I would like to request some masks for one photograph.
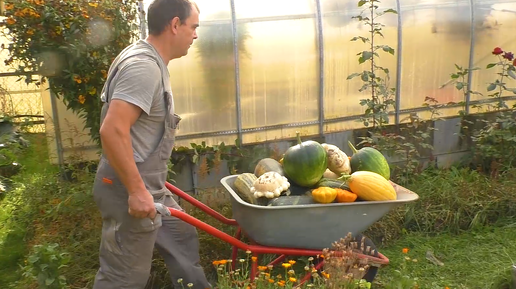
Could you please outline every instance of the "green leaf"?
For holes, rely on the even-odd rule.
[[[487,88],[487,91],[491,91],[495,89],[496,89],[497,85],[495,83],[491,83]]]
[[[397,14],[398,12],[396,10],[392,9],[388,9],[383,12],[385,13],[392,13]]]
[[[457,82],[456,84],[456,88],[459,90],[463,89],[464,85],[464,83],[462,82]]]
[[[194,154],[192,157],[192,163],[196,164],[198,162],[199,156],[198,154]]]
[[[373,53],[369,51],[364,51],[363,50],[362,55],[359,59],[359,62],[360,64],[365,62],[367,60],[371,59],[373,55]]]
[[[48,286],[52,284],[55,280],[55,278],[50,277],[45,280],[45,285]]]
[[[368,81],[369,79],[369,77],[368,72],[363,72],[365,73],[362,73],[361,77],[362,81]]]
[[[360,73],[352,73],[354,74],[350,74],[347,78],[347,80],[354,78],[360,75]]]
[[[487,65],[486,68],[488,69],[493,67],[496,66],[496,63],[491,63]]]
[[[514,71],[512,70],[508,70],[507,72],[508,76],[512,78],[512,79],[516,79],[516,75]]]
[[[460,77],[459,76],[458,74],[452,74],[451,77],[452,79],[456,79]]]
[[[361,7],[367,3],[367,1],[365,0],[360,0],[358,3],[358,7]]]

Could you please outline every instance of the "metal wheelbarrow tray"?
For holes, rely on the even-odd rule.
[[[345,237],[349,232],[355,235],[364,231],[395,207],[417,200],[419,196],[413,192],[392,182],[397,194],[397,199],[390,201],[361,201],[350,203],[315,204],[299,205],[271,206],[254,205],[243,201],[238,195],[233,183],[239,175],[230,175],[221,179],[222,184],[230,194],[231,200],[233,217],[245,233],[258,244],[267,246],[312,249],[320,250],[326,248],[331,248],[332,243]]]

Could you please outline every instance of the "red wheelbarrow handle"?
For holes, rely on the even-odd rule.
[[[182,211],[172,208],[171,208],[159,203],[155,203],[155,206],[158,213],[167,216],[174,216],[206,232],[211,235],[220,239],[244,251],[250,251],[256,254],[271,254],[305,256],[316,256],[322,254],[322,250],[302,249],[269,247],[260,245],[249,245],[219,230],[214,227],[199,220]],[[389,259],[383,255],[379,253],[379,257],[367,256],[363,254],[357,253],[357,257],[362,258],[366,258],[375,266],[381,266],[389,264]]]

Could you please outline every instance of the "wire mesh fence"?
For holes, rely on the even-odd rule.
[[[33,84],[28,84],[18,76],[11,73],[0,73],[0,115],[5,117],[12,118],[12,121],[23,125],[29,132],[40,133],[45,132],[45,128],[43,118],[44,113],[41,92],[41,88]]]

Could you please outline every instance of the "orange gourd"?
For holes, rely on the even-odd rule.
[[[349,191],[342,189],[338,189],[336,188],[337,193],[336,200],[338,203],[353,202],[357,199],[358,196],[355,194]]]

